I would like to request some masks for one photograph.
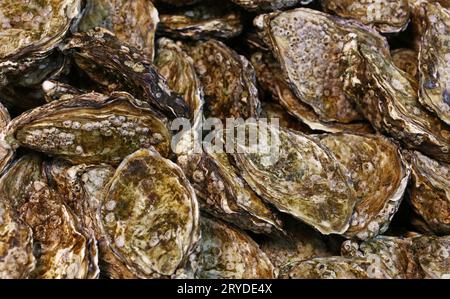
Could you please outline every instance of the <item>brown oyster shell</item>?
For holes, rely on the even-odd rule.
[[[37,260],[36,267],[30,277],[37,278],[87,278],[91,276],[89,272],[92,267],[88,241],[76,228],[75,220],[69,209],[62,202],[60,196],[43,182],[36,182],[33,184],[34,190],[27,202],[20,206],[19,210],[21,218],[32,228],[35,245],[37,249],[36,256]]]
[[[47,80],[42,83],[42,88],[46,102],[48,103],[53,101],[62,100],[72,99],[74,96],[79,95],[86,93],[84,91],[65,83],[54,80]]]
[[[216,40],[210,40],[203,42],[198,42],[195,46],[190,48],[188,53],[193,58],[198,75],[203,85],[205,97],[205,117],[217,117],[225,121],[226,118],[257,118],[260,113],[260,105],[256,83],[256,78],[254,68],[248,60],[221,42]]]
[[[274,278],[276,273],[273,266],[267,257],[250,237],[243,232],[224,223],[202,215],[200,223],[201,225],[202,238],[197,249],[190,259],[190,271],[195,278],[204,279],[267,279]]]
[[[435,236],[422,236],[414,239],[414,243],[413,248],[420,267],[423,273],[425,278],[437,279],[440,278],[442,279],[450,277],[450,236],[437,237]]]
[[[409,197],[413,207],[417,213],[421,216],[431,230],[437,233],[442,233],[446,234],[450,233],[450,164],[436,161],[418,152],[413,152],[411,156],[412,181],[409,188]]]
[[[388,53],[388,48],[386,40],[374,31],[357,23],[336,17],[317,11],[305,8],[301,8],[283,12],[277,12],[258,16],[253,23],[261,30],[266,42],[270,45],[277,60],[280,64],[284,75],[298,99],[311,106],[322,121],[337,121],[343,123],[348,123],[362,119],[362,115],[357,111],[355,105],[344,93],[341,77],[345,70],[345,66],[342,62],[344,44],[346,36],[350,33],[354,33],[360,41],[372,46],[384,53]]]
[[[381,264],[374,259],[355,257],[357,258],[337,257],[326,257],[322,258],[316,258],[286,265],[280,272],[280,278],[301,279],[385,279],[390,277],[381,272]]]
[[[198,226],[199,214],[195,192],[179,167],[152,150],[143,149],[135,152],[124,159],[105,188],[103,200],[101,207],[101,225],[108,244],[119,259],[126,263],[127,267],[139,277],[151,277],[157,275],[172,275],[193,249],[199,237]]]
[[[396,67],[390,59],[385,57],[375,50],[362,43],[358,43],[354,38],[346,44],[346,60],[348,65],[345,76],[345,92],[354,99],[366,117],[378,131],[389,134],[409,148],[419,150],[436,159],[444,161],[450,161],[450,130],[448,126],[421,106],[418,100],[414,79]]]
[[[130,1],[126,0],[88,0],[86,6],[85,11],[79,25],[79,30],[83,31],[87,31],[96,27],[103,27],[114,33],[120,41],[131,45],[142,51],[151,62],[153,60],[155,49],[154,42],[156,29],[159,22],[159,17],[158,12],[150,0],[134,0]]]
[[[26,224],[21,221],[9,202],[2,197],[0,200],[0,279],[12,279],[27,278],[35,266],[35,259],[32,250],[33,246],[32,231]]]
[[[238,170],[232,165],[228,159],[227,154],[223,153],[214,153],[210,151],[202,154],[180,155],[177,162],[182,168],[191,182],[196,191],[202,209],[222,220],[229,222],[243,229],[252,231],[256,233],[273,233],[276,231],[282,231],[281,222],[274,210],[258,197],[239,175]]]
[[[286,80],[279,76],[282,71],[280,66],[273,56],[267,53],[257,52],[252,55],[251,60],[255,68],[259,85],[262,90],[269,94],[272,99],[280,103],[286,109],[288,113],[295,117],[312,130],[334,133],[346,131],[352,132],[370,133],[371,129],[369,125],[362,123],[353,123],[347,124],[335,122],[324,122],[309,105],[301,101],[294,93]]]
[[[448,43],[448,37],[450,34],[450,9],[443,8],[438,4],[423,4],[425,13],[421,21],[422,31],[419,55],[420,88],[419,97],[420,103],[438,116],[445,123],[450,124],[450,46]]]
[[[270,11],[274,11],[289,8],[300,4],[305,5],[310,3],[314,0],[232,0],[233,2],[249,11],[255,12]]]
[[[243,22],[241,14],[231,6],[228,2],[222,1],[219,3],[214,0],[206,0],[192,7],[180,8],[173,11],[161,12],[160,17],[160,21],[158,31],[164,35],[177,39],[191,39],[195,40],[213,38],[231,38],[240,34],[243,29]]]
[[[386,231],[403,198],[410,176],[409,168],[403,158],[397,145],[387,138],[381,135],[345,134],[332,134],[320,136],[321,143],[329,149],[337,160],[349,174],[352,180],[356,195],[359,199],[355,206],[349,228],[344,235],[350,237],[356,237],[360,239],[370,239]]]
[[[382,33],[396,33],[405,30],[409,23],[410,15],[410,10],[408,0],[397,0],[393,1],[389,0],[372,0],[368,1],[360,0],[324,0],[320,2],[325,11],[334,13],[342,17],[347,18],[355,19],[366,25],[373,26]]]
[[[391,53],[392,59],[396,67],[408,74],[413,78],[418,80],[419,76],[418,63],[419,65],[418,58],[418,53],[414,50],[405,48],[401,48],[392,51]]]
[[[164,79],[157,71],[155,66],[151,64],[142,53],[133,47],[122,43],[110,32],[102,28],[97,28],[84,33],[75,34],[67,43],[63,48],[64,52],[68,55],[73,55],[74,60],[78,67],[86,73],[98,86],[100,90],[106,93],[117,91],[127,91],[139,100],[147,102],[157,109],[164,112],[169,118],[184,117],[188,117],[188,108],[183,100],[169,89]]]
[[[347,230],[353,209],[357,199],[355,192],[348,179],[343,168],[337,162],[331,153],[314,138],[298,132],[289,131],[280,127],[260,122],[259,124],[253,123],[246,123],[236,128],[247,131],[253,130],[271,137],[273,142],[270,146],[270,154],[263,151],[253,152],[251,141],[249,146],[235,141],[235,151],[233,155],[235,163],[241,172],[242,176],[255,192],[278,209],[295,217],[319,230],[323,234],[342,233]]]
[[[117,164],[127,155],[142,147],[155,146],[162,155],[167,156],[170,150],[170,141],[171,135],[167,128],[165,118],[144,103],[136,100],[127,93],[114,93],[109,96],[93,93],[88,93],[68,100],[52,102],[23,114],[8,125],[5,136],[6,141],[13,147],[24,146],[51,155],[57,156],[73,163],[96,163],[103,162]]]
[[[413,248],[413,239],[384,236],[379,236],[371,240],[360,243],[348,240],[342,244],[342,255],[348,257],[369,258],[375,260],[382,265],[381,270],[386,277],[397,279],[406,279],[421,278],[421,276],[418,265],[415,258]]]

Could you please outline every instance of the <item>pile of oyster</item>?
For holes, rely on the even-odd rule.
[[[0,278],[450,278],[450,1],[441,0],[1,0],[0,13]],[[255,151],[245,139],[233,139],[227,151],[216,151],[216,146],[236,132],[249,132],[255,129],[269,131],[277,141],[262,152]],[[249,120],[226,126],[205,126],[210,118],[223,125],[231,119]],[[206,140],[214,140],[213,146],[206,146]]]

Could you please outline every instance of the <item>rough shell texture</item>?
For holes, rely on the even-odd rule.
[[[35,259],[32,250],[32,231],[26,224],[21,221],[9,202],[2,197],[1,196],[0,203],[0,279],[12,279],[27,278],[30,273],[35,267]]]
[[[188,117],[189,112],[187,106],[182,98],[172,92],[168,87],[165,80],[157,71],[155,66],[153,65],[135,48],[122,43],[111,33],[104,29],[100,28],[96,28],[85,33],[75,34],[64,47],[64,50],[67,55],[73,55],[76,64],[82,70],[105,92],[120,91],[128,91],[139,100],[148,102],[151,105],[162,111],[170,118],[181,117]]]
[[[86,6],[85,11],[79,25],[79,30],[83,31],[87,31],[96,27],[103,27],[114,33],[120,41],[131,45],[142,51],[150,61],[153,60],[154,52],[154,41],[156,29],[159,22],[158,12],[150,0],[143,0],[88,0]]]
[[[424,8],[426,12],[422,21],[423,31],[421,38],[419,56],[420,88],[419,101],[426,107],[436,114],[439,118],[450,125],[450,47],[448,37],[450,34],[450,9],[443,8],[438,4],[427,4]]]
[[[402,48],[391,51],[392,59],[396,67],[410,75],[413,79],[414,78],[418,80],[419,76],[418,63],[419,65],[418,58],[418,54],[415,50]]]
[[[198,224],[199,213],[197,203],[197,199],[193,189],[179,167],[152,150],[139,150],[125,158],[104,190],[105,193],[101,208],[101,221],[108,244],[119,258],[125,262],[132,272],[141,277],[151,277],[155,275],[172,275],[192,250],[199,237]]]
[[[256,278],[263,279],[275,278],[274,268],[267,256],[263,253],[255,242],[245,233],[223,223],[209,218],[202,215],[201,224],[202,237],[197,250],[191,258],[190,268],[191,268],[195,278],[210,279],[252,279]]]
[[[296,96],[287,82],[280,74],[282,71],[278,62],[268,53],[257,52],[252,55],[251,60],[255,68],[260,89],[270,96],[271,99],[278,102],[292,115],[311,129],[314,130],[334,133],[346,131],[353,132],[364,132],[368,133],[372,130],[369,125],[362,123],[353,123],[347,124],[335,122],[327,122],[321,121],[319,117],[311,106],[303,102]]]
[[[371,0],[367,1],[361,0],[324,0],[321,1],[323,8],[327,11],[332,12],[342,17],[355,19],[366,25],[374,26],[378,30],[383,33],[394,33],[402,31],[406,28],[409,22],[410,14],[410,9],[408,4],[408,0]]]
[[[248,60],[221,42],[214,40],[209,40],[205,42],[199,42],[193,47],[189,51],[190,56],[194,59],[196,69],[204,88],[205,98],[205,117],[217,117],[223,120],[230,117],[238,118],[241,117],[245,119],[252,117],[257,118],[260,113],[260,105],[256,83],[256,78],[254,68]]]
[[[236,164],[246,182],[263,198],[283,212],[286,212],[312,226],[324,234],[337,233],[342,233],[347,230],[352,212],[356,201],[356,194],[343,170],[329,151],[312,137],[271,125],[248,123],[237,127],[248,132],[251,137],[251,130],[258,129],[266,134],[273,142],[269,150],[254,151],[250,140],[249,147],[242,142],[236,142],[236,149],[233,155]]]
[[[45,182],[36,182],[33,184],[34,190],[27,202],[20,206],[18,210],[22,219],[32,228],[37,261],[36,266],[30,277],[37,278],[86,278],[90,275],[89,270],[92,268],[90,264],[91,260],[88,245],[88,241],[76,228],[75,219],[68,208],[63,204],[59,195],[53,190],[47,187]]]
[[[86,93],[84,91],[65,83],[60,82],[55,80],[47,80],[42,83],[42,89],[46,102],[50,102],[60,100],[64,100],[71,99],[77,95],[80,95]]]
[[[266,40],[272,48],[276,58],[280,64],[284,74],[293,89],[295,95],[302,101],[311,106],[323,121],[336,121],[347,123],[362,119],[354,105],[344,93],[341,78],[346,66],[341,62],[346,35],[350,33],[356,34],[358,39],[382,52],[387,52],[387,45],[385,39],[372,30],[356,23],[331,16],[321,12],[304,8],[283,12],[278,12],[257,17],[254,22],[257,27],[261,29]]]
[[[207,153],[179,156],[178,162],[190,180],[197,193],[202,209],[221,219],[234,224],[240,228],[258,233],[271,233],[277,230],[281,230],[281,223],[273,209],[260,199],[239,175],[238,171],[228,160],[227,154],[223,153]]]
[[[303,279],[366,279],[370,278],[385,279],[390,277],[383,274],[380,270],[381,264],[373,259],[365,258],[327,257],[322,258],[316,258],[286,265],[280,272],[280,278]]]
[[[413,247],[413,240],[409,238],[401,238],[384,236],[380,236],[368,241],[360,243],[348,240],[342,244],[342,255],[353,258],[358,257],[371,259],[382,265],[380,268],[384,276],[397,279],[405,279],[420,278],[420,272],[414,254]]]
[[[239,35],[243,29],[243,22],[240,13],[231,7],[228,2],[223,1],[219,4],[216,0],[209,0],[192,7],[178,9],[174,11],[164,12],[160,13],[160,23],[158,29],[159,32],[176,39],[185,39],[187,38],[195,40],[213,38],[230,38]]]
[[[304,225],[293,219],[288,219],[284,221],[285,224],[284,229],[287,235],[266,237],[259,242],[261,248],[266,254],[272,262],[274,266],[278,269],[282,268],[286,264],[319,257],[327,257],[332,255],[321,235],[316,231]]]
[[[425,278],[430,278],[434,279],[443,278],[450,278],[450,237],[448,236],[439,237],[433,236],[423,236],[414,240],[413,248],[420,267],[423,272]]]
[[[169,152],[171,135],[168,129],[164,118],[144,103],[136,100],[126,93],[113,93],[110,97],[95,93],[88,93],[68,100],[52,102],[23,114],[8,125],[6,136],[6,140],[12,147],[23,146],[51,155],[61,157],[73,163],[94,163],[103,162],[117,164],[127,155],[142,147],[147,148],[153,146],[157,148],[163,156],[167,156]]]
[[[409,198],[415,210],[423,219],[432,230],[437,233],[450,233],[450,165],[446,163],[435,161],[418,152],[414,152],[411,156],[412,174],[412,181],[409,190]]]
[[[349,228],[346,232],[346,236],[364,239],[372,238],[386,231],[392,218],[397,211],[399,207],[409,180],[409,170],[404,162],[397,145],[382,135],[332,134],[321,136],[321,143],[329,149],[343,167],[348,172],[359,200],[355,206]]]
[[[310,3],[314,0],[232,0],[233,2],[246,9],[246,10],[259,12],[264,11],[274,11],[289,8],[300,4],[305,5]]]
[[[347,68],[345,76],[345,90],[348,95],[353,97],[366,117],[378,131],[388,134],[397,139],[410,148],[425,152],[430,156],[442,161],[450,161],[450,128],[421,106],[418,100],[415,85],[415,80],[395,66],[390,58],[385,57],[375,50],[371,49],[365,44],[360,43],[353,39],[346,44],[346,54]]]

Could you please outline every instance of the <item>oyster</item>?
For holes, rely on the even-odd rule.
[[[367,1],[361,0],[322,0],[321,3],[326,12],[332,12],[342,17],[355,19],[366,25],[370,25],[373,26],[382,33],[396,33],[405,30],[409,22],[410,16],[410,10],[408,0],[371,0]]]
[[[354,99],[366,117],[378,131],[388,134],[397,139],[410,148],[419,150],[436,159],[450,162],[450,128],[426,110],[418,102],[414,79],[396,67],[393,62],[365,44],[359,43],[354,38],[345,45],[346,58],[348,66],[345,75],[345,92]]]
[[[312,137],[269,124],[265,126],[261,121],[259,125],[255,123],[246,123],[236,128],[246,132],[252,130],[260,134],[266,132],[273,138],[269,155],[262,151],[254,151],[251,144],[247,147],[245,143],[235,141],[236,150],[233,156],[236,164],[245,180],[256,193],[283,212],[290,214],[317,229],[323,234],[342,233],[347,230],[354,206],[357,200],[355,192],[348,179],[343,168],[337,162],[333,156],[328,150]]]
[[[282,268],[286,264],[318,257],[327,257],[331,255],[330,251],[322,237],[318,232],[307,226],[303,225],[292,219],[284,221],[286,224],[284,227],[287,235],[266,237],[259,242],[261,249],[269,258],[275,267],[278,269]]]
[[[197,249],[191,258],[190,266],[193,277],[203,279],[269,279],[275,277],[274,268],[270,261],[251,238],[243,232],[229,226],[219,221],[216,221],[202,215],[200,223],[201,225],[202,238]]]
[[[133,273],[140,277],[151,277],[157,275],[172,275],[193,249],[199,237],[198,226],[199,213],[195,193],[180,168],[154,151],[144,149],[135,152],[124,159],[105,188],[105,192],[101,206],[101,224],[108,244],[120,260],[124,261]]]
[[[36,267],[30,277],[39,278],[87,278],[91,276],[90,269],[95,268],[90,265],[91,261],[88,240],[75,228],[75,220],[69,209],[62,202],[60,196],[43,182],[38,181],[33,184],[34,189],[28,201],[19,207],[20,216],[33,230],[33,234],[35,245],[37,262]]]
[[[264,11],[274,11],[289,8],[300,4],[305,5],[310,3],[314,0],[232,0],[233,2],[246,9],[246,10],[259,12]]]
[[[296,131],[307,133],[311,133],[311,129],[299,121],[291,115],[287,113],[283,106],[280,105],[275,102],[262,102],[261,105],[262,108],[261,115],[262,118],[273,119],[278,119],[280,126],[286,128]]]
[[[351,21],[342,19],[317,11],[305,8],[300,8],[284,12],[278,12],[259,16],[255,19],[254,23],[262,32],[266,41],[272,48],[276,59],[280,63],[283,73],[297,98],[310,106],[322,121],[334,121],[345,123],[361,120],[362,116],[356,109],[354,104],[344,93],[341,78],[346,66],[341,62],[346,35],[352,33],[356,35],[358,40],[388,55],[388,48],[386,40],[375,31]]]
[[[383,135],[330,134],[320,136],[322,144],[328,148],[351,177],[358,200],[354,209],[350,225],[345,235],[349,237],[356,237],[360,239],[370,239],[386,231],[392,218],[397,211],[399,207],[409,180],[410,172],[401,155],[397,146]]]
[[[413,248],[420,267],[423,273],[425,278],[429,278],[436,279],[441,278],[445,279],[450,277],[450,236],[437,237],[435,236],[422,236],[415,239],[414,242]]]
[[[201,84],[196,74],[193,60],[187,54],[182,48],[182,44],[178,44],[171,40],[166,38],[162,38],[158,40],[158,52],[155,60],[155,64],[161,74],[167,81],[168,86],[177,93],[183,96],[183,98],[189,108],[190,116],[190,120],[195,123],[201,121],[203,104],[203,93]]]
[[[27,278],[35,266],[35,259],[32,250],[33,243],[32,238],[32,232],[30,228],[19,219],[17,214],[8,202],[2,197],[0,200],[0,279],[12,279]]]
[[[158,12],[150,0],[134,0],[130,1],[126,0],[87,0],[85,11],[79,25],[79,30],[83,31],[87,31],[96,27],[103,27],[114,33],[120,41],[129,44],[142,51],[146,56],[148,60],[152,61],[154,56],[154,41],[156,29],[159,22],[159,17]]]
[[[426,223],[428,227],[437,233],[442,233],[446,234],[450,233],[450,164],[435,161],[418,152],[411,153],[412,177],[412,182],[409,188],[409,198],[415,210],[423,219]]]
[[[64,59],[55,49],[65,36],[76,19],[80,14],[82,6],[82,0],[39,0],[19,1],[5,0],[0,2],[0,13],[2,20],[0,42],[0,94],[4,103],[11,107],[23,109],[28,109],[34,107],[41,102],[21,97],[24,88],[32,89],[48,77],[61,71],[65,64]]]
[[[230,3],[222,1],[219,5],[218,1],[210,0],[200,2],[197,6],[177,9],[175,11],[161,12],[160,17],[160,22],[158,28],[158,32],[176,39],[187,38],[197,40],[211,38],[230,38],[239,35],[243,29],[243,22],[240,13],[231,7]]]
[[[329,257],[322,258],[315,258],[286,265],[280,272],[280,278],[285,278],[296,279],[300,278],[307,279],[373,279],[382,279],[391,278],[383,273],[380,268],[382,267],[376,259],[363,258]]]
[[[205,98],[205,117],[217,117],[225,121],[226,118],[257,118],[260,113],[260,105],[256,83],[255,71],[251,64],[245,57],[238,54],[221,42],[216,40],[210,40],[203,42],[199,42],[193,47],[189,48],[189,55],[193,58],[198,75],[204,88]]]
[[[419,76],[418,65],[418,53],[411,49],[401,48],[395,50],[391,52],[392,59],[396,67],[410,75],[413,79],[414,78],[418,80]]]
[[[255,194],[239,175],[238,170],[232,165],[228,159],[227,154],[223,153],[215,153],[210,150],[202,154],[183,155],[178,157],[178,163],[184,171],[195,189],[201,205],[202,209],[215,216],[233,224],[243,229],[252,231],[258,233],[272,233],[276,231],[281,231],[281,223],[279,219],[272,209]]]
[[[73,163],[96,163],[103,162],[117,164],[127,155],[140,148],[154,146],[163,156],[167,156],[169,152],[171,135],[167,128],[165,120],[161,115],[142,102],[136,100],[128,94],[118,92],[108,96],[95,93],[80,95],[68,100],[52,102],[23,114],[10,123],[6,131],[5,139],[13,148],[24,146],[51,155],[57,156]]]
[[[420,103],[433,112],[443,121],[450,125],[450,47],[448,37],[450,34],[450,9],[443,8],[438,4],[423,4],[425,13],[422,21],[423,31],[421,38],[419,57],[420,87],[419,99]]]
[[[348,240],[342,244],[342,255],[347,257],[360,258],[369,258],[375,260],[383,266],[380,269],[385,277],[398,279],[402,279],[421,278],[418,266],[415,259],[413,248],[413,239],[409,238],[403,238],[383,236],[379,236],[371,240],[360,243]]]
[[[176,6],[180,6],[191,5],[198,2],[203,1],[201,0],[157,0],[157,1],[165,3]]]
[[[278,75],[282,72],[281,68],[277,61],[269,54],[257,52],[252,55],[251,60],[255,68],[260,89],[264,91],[273,100],[280,103],[286,110],[309,128],[308,129],[333,133],[346,131],[363,132],[367,133],[371,131],[371,129],[369,125],[362,123],[351,123],[347,124],[335,122],[327,122],[321,121],[319,117],[309,105],[304,103],[297,98],[286,81]]]
[[[4,142],[4,136],[1,132],[5,129],[7,125],[10,121],[10,116],[8,110],[0,103],[0,172],[1,174],[3,170],[12,159],[14,154],[13,150]]]
[[[177,95],[171,92],[164,79],[157,71],[155,66],[149,63],[147,59],[136,49],[120,42],[113,34],[102,28],[97,28],[88,32],[74,35],[63,48],[67,55],[73,55],[76,64],[82,70],[106,93],[116,91],[128,91],[137,99],[147,102],[154,107],[162,111],[170,118],[183,117],[188,117],[188,108],[184,101]]]
[[[74,96],[79,95],[86,93],[81,90],[70,85],[65,83],[59,82],[55,80],[47,80],[42,83],[42,88],[46,102],[49,102],[57,100],[63,100],[72,99]]]

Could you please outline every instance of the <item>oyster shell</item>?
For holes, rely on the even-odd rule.
[[[195,194],[193,189],[180,168],[154,151],[144,149],[127,156],[119,166],[114,175],[105,188],[103,200],[101,207],[101,223],[103,231],[109,245],[120,260],[124,261],[131,271],[140,277],[151,277],[155,275],[172,275],[193,249],[199,237],[198,226],[199,213]]]
[[[278,119],[280,126],[286,128],[296,131],[307,133],[311,133],[311,129],[286,112],[286,109],[282,106],[274,102],[262,102],[261,105],[262,108],[261,115],[262,118],[273,119]]]
[[[350,33],[354,33],[359,40],[384,53],[388,54],[388,48],[386,40],[375,31],[351,21],[342,19],[317,11],[305,8],[300,8],[284,12],[277,12],[258,16],[253,23],[262,31],[267,43],[271,46],[276,59],[280,64],[284,75],[298,99],[311,106],[322,121],[337,121],[343,123],[348,123],[362,119],[362,115],[357,111],[354,104],[344,93],[341,78],[346,66],[341,62],[345,38]]]
[[[356,194],[359,199],[355,206],[349,228],[344,235],[351,237],[356,237],[360,239],[370,239],[386,231],[392,218],[399,208],[410,177],[409,167],[404,163],[398,147],[391,141],[382,135],[330,134],[321,136],[321,143],[329,149],[338,161],[351,177]]]
[[[236,10],[227,2],[222,1],[220,4],[216,1],[212,0],[206,0],[192,7],[182,8],[166,12],[161,12],[160,17],[160,22],[157,30],[164,35],[177,39],[183,39],[187,38],[195,40],[213,38],[231,38],[240,34],[243,29],[243,21],[240,13]]]
[[[255,68],[260,89],[262,90],[270,96],[272,100],[279,102],[286,110],[309,128],[309,129],[314,130],[334,133],[346,131],[363,132],[368,133],[372,130],[369,125],[362,123],[351,123],[347,124],[335,122],[327,122],[321,121],[319,116],[315,112],[309,105],[303,102],[296,97],[291,88],[285,80],[279,76],[282,71],[278,62],[268,53],[257,52],[252,55],[251,60]]]
[[[69,209],[63,204],[58,194],[53,190],[46,186],[45,182],[35,182],[33,185],[34,189],[28,201],[18,208],[19,212],[22,219],[32,228],[33,232],[37,262],[36,267],[30,277],[37,278],[86,278],[90,277],[91,261],[88,240],[75,228],[75,220]]]
[[[282,230],[281,226],[281,222],[273,209],[260,199],[239,175],[238,170],[232,165],[228,159],[227,154],[223,153],[215,153],[210,150],[202,154],[195,154],[183,156],[179,156],[178,163],[182,168],[191,182],[196,191],[202,209],[215,216],[226,221],[234,224],[240,228],[258,233],[271,233]]]
[[[155,49],[154,45],[154,41],[156,29],[159,22],[159,17],[158,12],[150,0],[135,0],[131,1],[125,0],[87,0],[85,11],[79,25],[79,30],[83,31],[87,31],[96,27],[103,27],[114,33],[120,41],[129,44],[142,51],[146,56],[148,60],[152,61],[154,56]]]
[[[331,153],[315,139],[302,133],[290,131],[269,124],[265,126],[262,122],[258,124],[254,123],[247,123],[237,127],[246,132],[250,130],[260,130],[255,132],[267,132],[274,140],[269,154],[260,151],[254,152],[251,146],[235,141],[236,149],[233,155],[236,165],[240,169],[242,176],[255,192],[282,212],[288,213],[319,230],[323,234],[342,233],[347,230],[353,209],[357,199],[355,192],[348,179],[343,168],[339,165]],[[272,154],[277,151],[277,155]]]
[[[420,267],[423,273],[425,278],[430,278],[434,279],[443,278],[450,278],[450,236],[437,237],[435,236],[422,236],[415,239],[414,242],[413,248]]]
[[[0,173],[2,173],[4,168],[6,167],[8,163],[12,160],[14,153],[12,149],[9,146],[4,140],[4,136],[2,132],[10,121],[10,116],[8,111],[6,107],[4,107],[0,102]]]
[[[136,49],[120,42],[113,34],[102,28],[98,28],[84,33],[75,34],[63,48],[67,55],[72,55],[78,67],[82,70],[106,93],[116,91],[128,91],[139,100],[147,102],[154,107],[162,111],[170,118],[183,117],[188,117],[188,108],[184,101],[177,95],[171,92],[164,79],[157,71],[155,66],[149,63],[149,61]]]
[[[355,19],[366,25],[370,25],[373,26],[382,33],[396,33],[405,30],[410,21],[410,10],[408,0],[371,0],[367,1],[361,0],[322,0],[321,3],[325,11],[334,13],[342,17]]]
[[[450,164],[436,161],[431,159],[417,151],[411,154],[412,181],[409,188],[409,198],[415,210],[423,219],[427,224],[428,227],[437,233],[442,233],[446,234],[450,233]]]
[[[402,279],[421,278],[418,265],[415,259],[413,248],[413,239],[409,238],[403,238],[383,236],[379,236],[371,240],[360,243],[348,240],[342,244],[342,255],[348,257],[369,258],[375,260],[382,265],[381,270],[386,277],[398,279]]]
[[[27,278],[35,266],[35,259],[32,250],[33,246],[32,231],[26,224],[21,221],[16,213],[9,203],[2,197],[0,200],[0,279],[12,279]]]
[[[285,225],[284,228],[287,235],[266,237],[258,242],[262,250],[269,258],[275,267],[278,269],[289,263],[306,260],[318,257],[327,257],[332,255],[321,235],[310,227],[300,224],[297,220],[289,219],[284,221]]]
[[[354,99],[366,117],[378,131],[389,134],[410,148],[425,152],[429,156],[442,161],[450,161],[450,128],[421,106],[417,98],[414,79],[396,67],[392,61],[366,45],[358,43],[354,38],[345,45],[346,58],[348,66],[345,75],[345,92]]]
[[[165,3],[176,6],[185,6],[194,4],[203,0],[157,0],[157,1]]]
[[[419,76],[418,63],[419,65],[418,58],[418,53],[411,49],[401,48],[395,50],[391,52],[392,59],[396,67],[408,74],[413,78],[418,80]]]
[[[47,80],[42,83],[42,88],[46,102],[49,102],[59,100],[64,100],[71,99],[75,96],[87,93],[77,88],[65,83],[59,82],[55,80]]]
[[[255,242],[245,233],[223,223],[209,218],[202,215],[200,223],[201,225],[202,238],[198,247],[192,257],[190,265],[193,277],[203,279],[269,279],[275,277],[274,268],[267,256],[263,253]]]
[[[205,100],[205,117],[217,117],[225,121],[226,118],[242,118],[246,119],[252,117],[257,118],[260,113],[260,105],[254,68],[248,60],[231,49],[221,42],[216,40],[210,40],[203,42],[198,42],[195,46],[190,48],[188,53],[193,58],[198,75],[204,88]]]
[[[326,257],[322,258],[316,258],[286,265],[280,272],[280,278],[285,278],[296,279],[300,278],[307,279],[378,279],[385,279],[390,277],[381,272],[381,264],[377,260],[366,258]]]
[[[420,88],[419,99],[420,103],[433,112],[443,121],[450,125],[450,46],[448,40],[450,33],[450,9],[443,8],[438,4],[423,4],[425,13],[422,20],[423,32],[421,39],[419,55]]]
[[[106,96],[95,93],[80,95],[68,100],[52,102],[23,114],[12,121],[8,126],[5,139],[13,148],[24,146],[51,155],[57,156],[73,163],[96,163],[103,162],[117,164],[127,155],[140,148],[154,146],[162,155],[167,156],[169,152],[171,135],[167,128],[165,118],[144,103],[136,100],[128,94],[121,92]]]
[[[269,11],[274,11],[289,8],[300,4],[305,5],[314,1],[312,0],[231,0],[235,3],[240,6],[241,6],[247,10],[254,12]]]

